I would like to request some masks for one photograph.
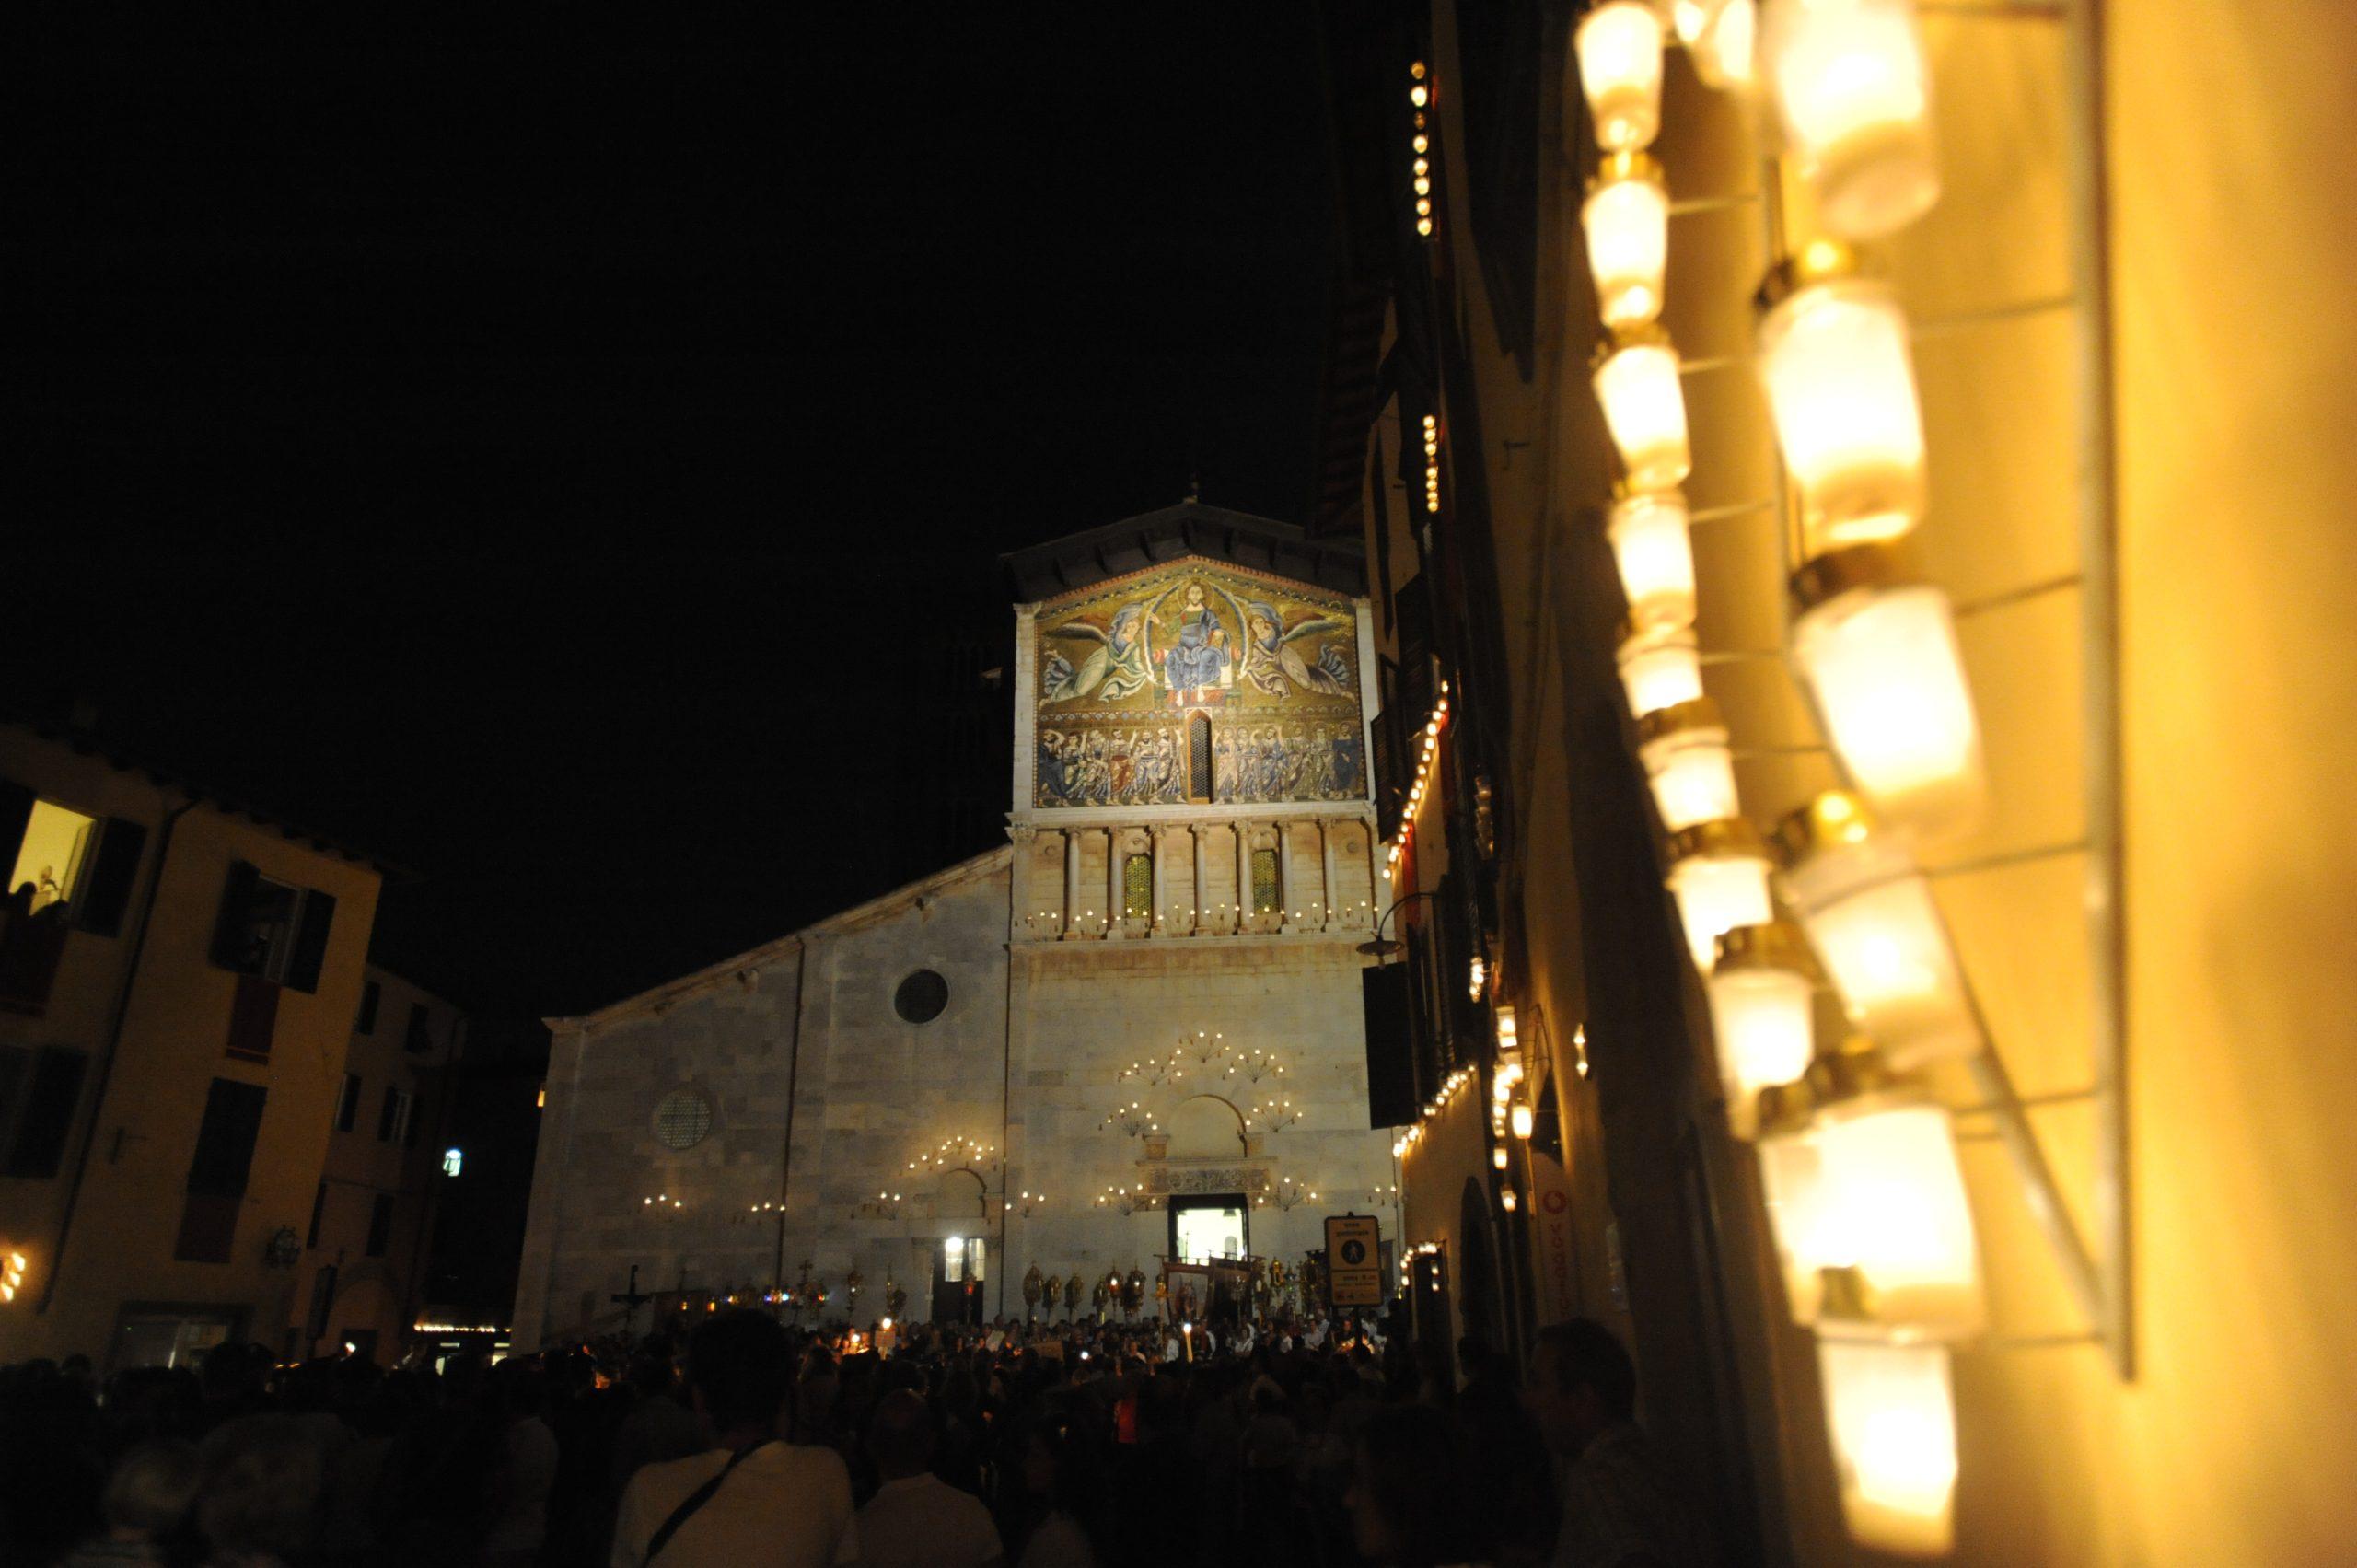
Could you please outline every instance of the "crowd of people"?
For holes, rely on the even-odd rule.
[[[1354,1322],[1169,1327],[1157,1322],[795,1330],[756,1309],[727,1309],[634,1340],[383,1370],[358,1357],[280,1366],[261,1346],[216,1346],[198,1366],[121,1371],[99,1386],[87,1361],[29,1363],[0,1371],[0,1568],[149,1563],[247,1568],[691,1568],[702,1563],[881,1568],[1348,1568],[1356,1564],[1679,1568],[1713,1560],[1696,1512],[1632,1422],[1635,1375],[1609,1330],[1582,1320],[1544,1330],[1523,1387],[1507,1359],[1464,1342],[1454,1365]]]

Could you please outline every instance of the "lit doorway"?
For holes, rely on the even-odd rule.
[[[1241,1193],[1196,1198],[1174,1198],[1170,1200],[1170,1256],[1175,1260],[1192,1262],[1248,1256],[1248,1208]]]
[[[945,1237],[933,1250],[933,1320],[937,1323],[964,1323],[979,1325],[983,1319],[987,1242],[982,1237]]]

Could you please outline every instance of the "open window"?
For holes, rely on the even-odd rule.
[[[249,862],[234,862],[226,884],[213,946],[212,960],[222,968],[308,993],[317,991],[336,902],[332,895],[284,883],[265,876]]]
[[[0,780],[0,855],[6,855],[10,870],[0,898],[0,1006],[38,1014],[45,1009],[68,929],[110,937],[119,934],[145,841],[146,829],[136,822],[94,816],[39,796],[26,787]]]

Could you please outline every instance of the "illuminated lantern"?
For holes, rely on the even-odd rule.
[[[1763,1189],[1794,1319],[1807,1325],[1825,1318],[1860,1319],[1915,1333],[1956,1340],[1978,1333],[1985,1322],[1973,1225],[1948,1114],[1908,1077],[1892,1073],[1870,1049],[1818,1059],[1804,1085],[1772,1091],[1761,1100],[1759,1148]]]
[[[1933,837],[1970,827],[1982,812],[1985,791],[1979,731],[1947,598],[1936,586],[1906,578],[1889,547],[1867,545],[1832,552],[1807,562],[1793,577],[1796,613],[1791,630],[1792,660],[1813,696],[1829,743],[1851,779],[1882,820]]]
[[[1691,624],[1696,615],[1696,585],[1687,502],[1679,490],[1631,491],[1623,486],[1608,513],[1607,530],[1631,618],[1643,623],[1681,626]]]
[[[1929,75],[1910,0],[1766,0],[1759,46],[1759,76],[1773,99],[1788,155],[1808,186],[1823,226],[1844,238],[1871,238],[1892,233],[1922,215],[1936,202],[1940,187],[1930,109]]]
[[[1690,470],[1690,451],[1678,353],[1659,328],[1644,326],[1617,331],[1594,369],[1593,384],[1631,490],[1663,491],[1682,482]]]
[[[1677,0],[1672,8],[1676,34],[1687,49],[1698,77],[1708,87],[1720,90],[1747,91],[1755,84],[1754,53],[1758,27],[1757,0]]]
[[[1639,0],[1608,0],[1586,14],[1577,29],[1574,46],[1581,84],[1595,126],[1597,143],[1608,151],[1636,150],[1652,143],[1659,125],[1663,63],[1661,26],[1652,8]]]
[[[1633,716],[1640,718],[1655,711],[1703,696],[1696,639],[1690,628],[1625,625],[1616,658]]]
[[[1727,729],[1716,703],[1703,696],[1649,712],[1638,720],[1639,755],[1666,829],[1673,832],[1704,822],[1740,815]]]
[[[1788,470],[1799,493],[1805,536],[1815,548],[1898,538],[1912,528],[1925,507],[1924,439],[1904,314],[1887,286],[1853,274],[1851,252],[1838,244],[1818,241],[1773,271],[1760,291],[1756,359]]]
[[[1943,1556],[1953,1548],[1952,1503],[1958,1467],[1948,1349],[1945,1344],[1831,1336],[1818,1339],[1819,1369],[1846,1526],[1856,1541],[1885,1551],[1911,1556]]]
[[[1518,1203],[1517,1194],[1513,1187],[1507,1186],[1501,1190],[1501,1204],[1505,1213],[1511,1214],[1516,1211]]]
[[[1492,1160],[1493,1167],[1502,1171],[1506,1169],[1508,1165],[1508,1154],[1504,1145],[1498,1145],[1492,1148]]]
[[[1944,923],[1925,878],[1900,844],[1875,830],[1863,805],[1848,793],[1833,790],[1780,823],[1777,835],[1787,860],[1782,884],[1852,1023],[1874,1041],[1895,1069],[1968,1054],[1980,1045],[1980,1034]]]
[[[1607,155],[1590,183],[1581,214],[1589,269],[1595,285],[1600,319],[1607,327],[1617,328],[1654,321],[1659,314],[1664,299],[1667,238],[1668,200],[1658,164],[1640,152],[1625,151]]]
[[[1535,1124],[1535,1114],[1532,1107],[1525,1102],[1515,1102],[1510,1109],[1510,1129],[1515,1138],[1527,1141],[1532,1135]]]
[[[1714,1040],[1731,1127],[1736,1136],[1749,1139],[1757,1132],[1757,1098],[1763,1088],[1794,1082],[1804,1077],[1813,1055],[1814,966],[1800,935],[1787,924],[1738,925],[1720,937],[1708,987]]]
[[[1690,956],[1698,970],[1710,972],[1718,936],[1738,926],[1769,923],[1773,918],[1767,853],[1758,832],[1741,818],[1698,824],[1672,835],[1667,885],[1675,896]]]

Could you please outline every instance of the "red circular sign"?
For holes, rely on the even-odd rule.
[[[1559,1190],[1551,1190],[1543,1194],[1542,1206],[1550,1214],[1559,1214],[1564,1212],[1567,1206],[1566,1195]]]

